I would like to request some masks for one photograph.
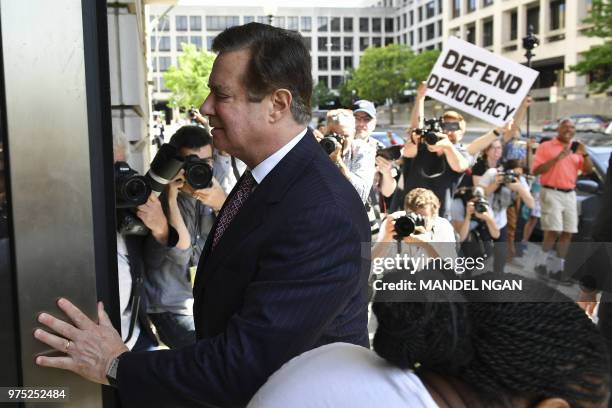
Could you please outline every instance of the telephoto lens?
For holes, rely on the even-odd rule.
[[[143,176],[138,175],[136,171],[130,168],[130,166],[125,162],[116,162],[114,166],[115,170],[116,202],[116,208],[131,208],[136,207],[145,203],[151,193],[151,188],[147,179]]]
[[[400,240],[414,233],[417,226],[425,226],[425,220],[420,214],[411,213],[404,216],[398,217],[395,221],[395,239]]]
[[[161,146],[151,164],[146,176],[154,193],[159,197],[165,186],[173,180],[184,165],[184,161],[178,154],[178,150],[172,145],[166,143]]]
[[[212,187],[213,170],[209,164],[195,155],[190,155],[185,158],[184,168],[185,172],[185,178],[187,182],[195,190]]]

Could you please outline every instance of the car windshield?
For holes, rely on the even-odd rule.
[[[609,160],[610,156],[612,152],[612,149],[608,148],[609,149],[599,148],[594,148],[593,151],[592,155],[594,160],[600,165],[603,170],[604,173],[606,173],[608,168]]]

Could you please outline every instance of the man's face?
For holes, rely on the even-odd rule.
[[[575,134],[575,125],[570,121],[564,121],[559,125],[558,134],[558,138],[561,142],[565,143],[569,143],[574,136]]]
[[[239,158],[245,158],[252,146],[265,141],[264,119],[266,115],[264,102],[269,98],[265,98],[260,102],[253,102],[249,100],[247,91],[242,81],[245,75],[250,57],[250,51],[246,49],[219,54],[215,60],[209,80],[210,93],[200,108],[200,112],[209,117],[215,147]]]
[[[359,139],[367,139],[371,134],[374,130],[376,125],[376,119],[364,112],[355,112],[354,115],[355,121],[356,137]]]
[[[443,130],[443,131],[448,137],[450,141],[454,144],[458,143],[462,140],[464,133],[464,132],[460,127],[459,129],[455,131]],[[460,120],[453,118],[444,118],[444,122],[447,123],[460,123]]]

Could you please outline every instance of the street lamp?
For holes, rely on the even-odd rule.
[[[529,25],[528,30],[527,36],[523,38],[523,47],[526,51],[525,56],[527,59],[527,66],[531,69],[531,59],[535,54],[531,51],[539,46],[539,42],[538,38],[534,34],[534,30],[532,25]],[[530,138],[530,106],[527,107],[526,118],[527,119],[526,128],[527,138]]]

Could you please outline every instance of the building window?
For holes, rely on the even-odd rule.
[[[539,10],[540,12],[539,6],[534,7],[530,8],[527,11],[527,22],[526,29],[528,33],[529,27],[530,26],[534,27],[533,28],[534,33],[539,33]]]
[[[486,7],[491,5],[493,4],[493,0],[482,0],[482,7]]]
[[[303,38],[303,42],[308,51],[311,51],[311,37],[307,37],[305,36],[301,38]]]
[[[550,2],[550,30],[557,30],[565,28],[565,0],[556,0]]]
[[[351,37],[344,37],[344,48],[343,46],[344,51],[353,51],[353,38]]]
[[[182,44],[187,43],[189,43],[188,38],[187,36],[177,36],[176,39],[176,50],[180,52],[181,51],[183,51],[182,46]]]
[[[409,34],[409,45],[412,47],[414,44],[414,35],[413,31],[410,31]],[[404,43],[406,43],[406,37],[404,33]]]
[[[317,19],[317,24],[318,30],[319,32],[323,32],[328,31],[328,17],[324,17],[320,16]]]
[[[317,46],[318,51],[328,51],[327,45],[328,41],[328,38],[326,37],[319,37],[317,38],[318,44],[318,48]]]
[[[244,16],[243,18],[244,24],[247,24],[255,21],[255,16]]]
[[[332,84],[331,89],[338,89],[340,86],[342,82],[342,76],[334,75],[330,78],[332,79]]]
[[[175,19],[176,31],[187,31],[188,29],[188,20],[187,16],[175,16]]]
[[[189,19],[190,30],[193,31],[201,31],[202,29],[202,20],[201,16],[190,16]]]
[[[518,14],[516,10],[515,10],[511,12],[510,17],[510,40],[516,40],[518,35]]]
[[[456,18],[460,16],[461,10],[461,1],[463,0],[451,0],[452,2],[452,18]]]
[[[158,79],[160,80],[159,85],[160,83],[159,91],[164,92],[168,92],[169,90],[166,86],[163,76]]]
[[[171,64],[171,57],[164,56],[160,56],[159,58],[158,56],[157,66],[155,67],[157,72],[163,72],[167,71]]]
[[[359,21],[360,32],[369,32],[369,19],[367,18],[360,18]]]
[[[298,17],[294,16],[290,16],[292,17],[287,17],[287,29],[293,31],[298,31],[299,29]]]
[[[437,22],[438,28],[438,36],[442,36],[443,35],[442,30],[443,32],[442,20],[440,20]]]
[[[190,39],[190,43],[196,46],[198,50],[201,50],[202,48],[202,37],[200,36],[191,36]]]
[[[466,4],[467,14],[476,10],[476,0],[466,0]]]
[[[474,44],[476,43],[476,34],[475,25],[473,24],[466,27],[466,41],[471,43]]]
[[[347,70],[351,68],[353,68],[353,57],[351,56],[345,56],[344,59],[344,69]]]
[[[276,27],[285,29],[285,22],[286,21],[284,16],[278,16],[273,18],[273,25]]]
[[[319,76],[318,79],[318,83],[322,83],[326,87],[328,87],[328,77],[326,76]]]
[[[351,17],[346,17],[344,18],[343,19],[343,26],[344,32],[353,32],[353,18]]]
[[[214,41],[215,37],[213,36],[208,36],[206,37],[207,41],[207,49],[208,51],[212,51],[212,45]]]
[[[414,11],[411,10],[409,13],[409,21],[411,28],[414,24]]]
[[[331,50],[334,51],[341,51],[341,38],[339,37],[331,37]]]
[[[341,66],[341,57],[339,56],[332,56],[331,59],[331,69],[334,70],[340,71],[342,69]]]
[[[311,17],[301,17],[301,31],[311,31],[312,29],[312,22]]]
[[[426,40],[430,40],[434,38],[435,38],[435,23],[431,23],[426,26]]]
[[[422,7],[419,7],[418,10],[418,17],[417,22],[421,22],[423,20],[422,15]]]
[[[269,20],[270,19],[266,16],[257,16],[257,22],[263,24],[268,24]]]
[[[359,45],[360,49],[360,51],[363,51],[368,48],[369,44],[369,38],[367,37],[360,37]]]
[[[382,38],[380,37],[373,37],[372,40],[372,46],[375,47],[381,47],[382,45]]]
[[[328,62],[328,57],[322,56],[324,57],[319,56],[321,57],[318,57],[318,69],[321,70],[327,70],[329,69]]]
[[[381,24],[381,18],[372,18],[372,31],[378,33],[380,33],[382,29]]]
[[[423,42],[423,40],[422,27],[419,27],[418,30],[418,42],[421,43]]]
[[[169,36],[160,36],[158,42],[158,51],[170,51],[171,45],[171,41]]]
[[[493,20],[489,20],[483,23],[483,34],[482,43],[483,47],[493,46]]]
[[[385,18],[385,32],[388,33],[393,33],[393,18]]]
[[[240,25],[239,16],[206,16],[206,22],[207,30],[212,31],[221,31],[227,28],[234,26]]]
[[[385,37],[385,44],[384,44],[385,46],[393,44],[393,37]]]
[[[331,20],[330,24],[332,33],[333,32],[340,32],[341,30],[341,25],[340,27],[341,21],[342,20],[338,17],[332,17]]]
[[[426,18],[430,18],[435,16],[436,11],[435,7],[435,3],[434,1],[430,1],[425,5],[426,11]]]
[[[168,16],[164,16],[166,17],[162,18],[158,21],[157,30],[158,32],[165,31],[169,31],[169,20]]]
[[[443,10],[442,11],[443,7],[442,4],[443,0],[438,0],[438,14],[442,14]]]
[[[407,15],[405,12],[402,16],[402,28],[406,29],[405,28],[407,27]]]

